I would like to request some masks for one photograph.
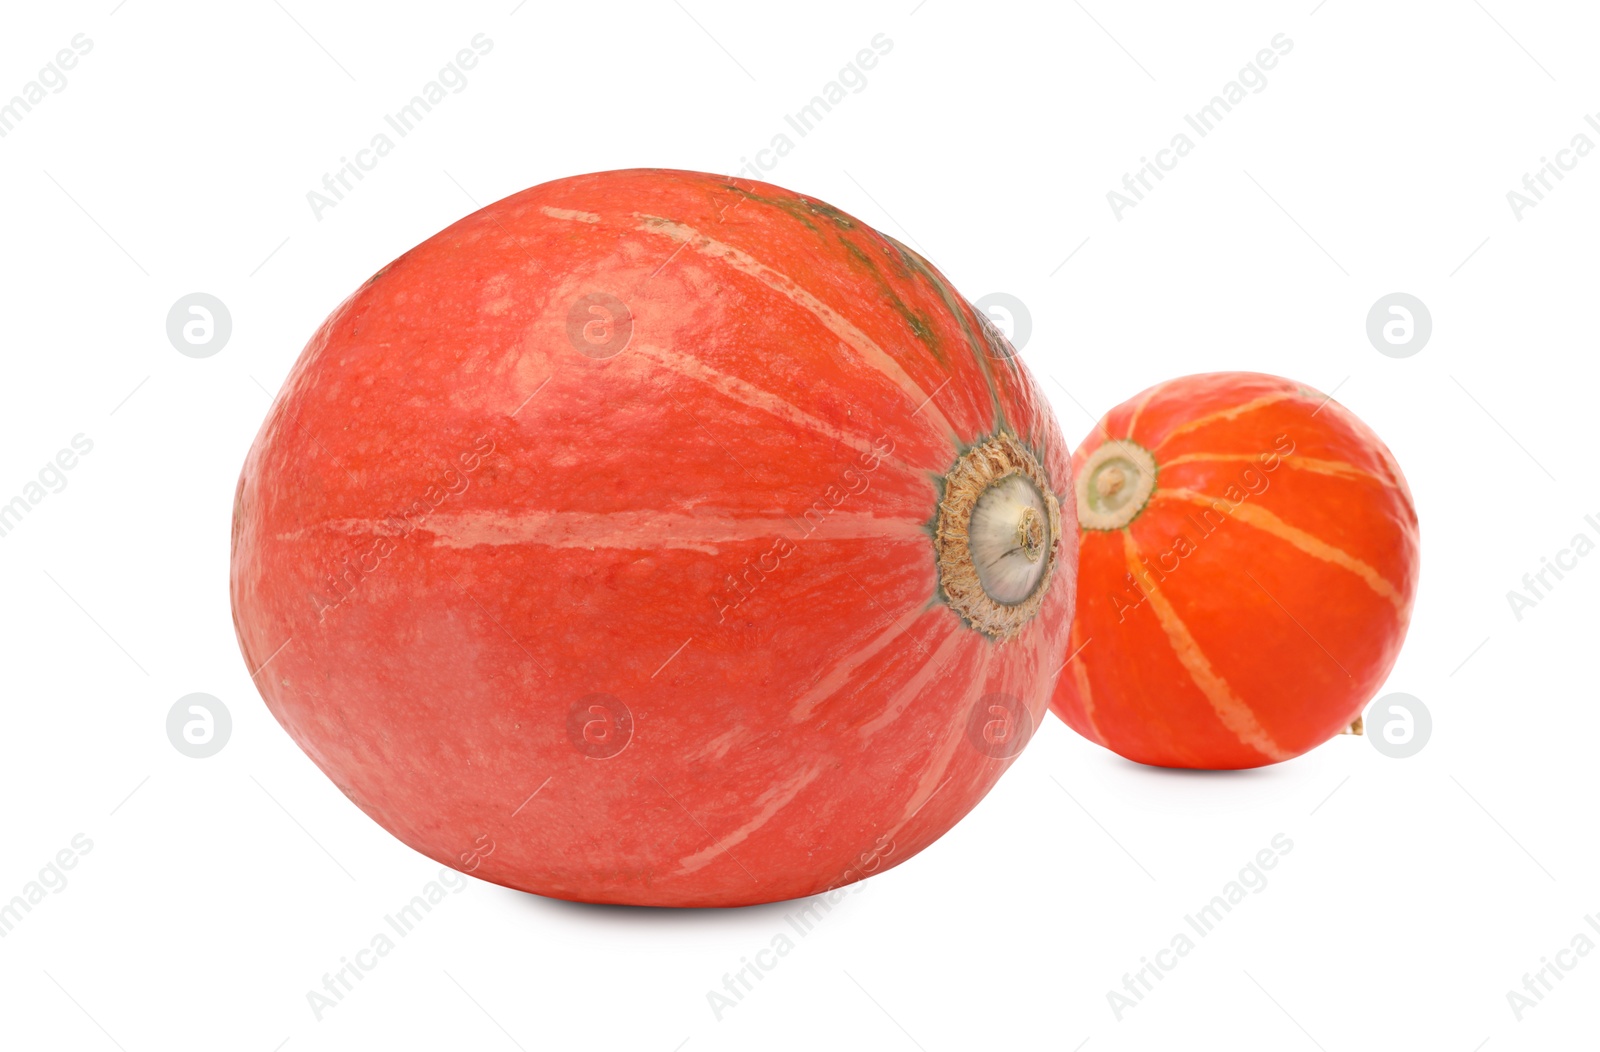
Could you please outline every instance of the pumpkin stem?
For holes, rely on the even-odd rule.
[[[1358,716],[1351,725],[1340,733],[1360,736],[1364,734],[1364,717]]]
[[[1077,478],[1076,491],[1080,526],[1085,529],[1114,530],[1124,528],[1143,511],[1155,489],[1158,470],[1153,453],[1132,441],[1113,439],[1098,447],[1087,457]]]
[[[965,452],[947,475],[934,538],[942,595],[971,627],[1000,640],[1010,638],[1036,613],[1047,590],[1061,537],[1059,504],[1042,469],[1031,453],[1009,434],[1004,433]]]

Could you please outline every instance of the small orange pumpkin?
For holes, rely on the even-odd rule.
[[[1051,708],[1075,730],[1127,758],[1158,766],[1217,769],[1257,767],[1297,756],[1352,725],[1396,661],[1411,614],[1419,572],[1418,524],[1409,488],[1389,450],[1367,426],[1332,399],[1291,381],[1267,375],[1233,372],[1190,376],[1159,384],[1113,410],[1080,446],[1073,459],[1080,536],[1079,593],[1075,621]]]

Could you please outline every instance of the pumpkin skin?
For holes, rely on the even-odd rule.
[[[1076,617],[1051,709],[1079,733],[1131,760],[1165,767],[1227,769],[1258,767],[1299,755],[1352,726],[1392,669],[1409,623],[1419,572],[1418,524],[1408,485],[1388,449],[1370,429],[1338,403],[1291,381],[1262,374],[1231,372],[1190,376],[1157,385],[1112,410],[1074,453],[1080,520],[1079,594]],[[1155,467],[1152,493],[1144,470],[1126,470],[1147,452]]]
[[[245,461],[234,510],[231,596],[240,649],[269,708],[293,739],[355,804],[401,840],[432,859],[504,886],[572,900],[664,906],[733,906],[818,894],[903,862],[942,835],[989,791],[1044,714],[1071,620],[1075,563],[1069,455],[1047,403],[1002,336],[918,254],[832,207],[771,185],[682,171],[632,170],[574,177],[530,188],[463,219],[384,267],[326,320],[295,365]],[[1002,630],[981,630],[953,607],[939,559],[953,469],[985,452],[1030,460],[1058,519],[1025,513],[1044,572],[1025,617],[997,607]]]

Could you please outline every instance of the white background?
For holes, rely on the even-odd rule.
[[[1519,622],[1505,597],[1600,512],[1593,433],[1595,250],[1600,159],[1586,158],[1536,207],[1516,217],[1505,195],[1600,112],[1595,14],[1584,5],[1462,0],[1201,4],[862,2],[843,4],[462,2],[448,5],[106,1],[8,6],[0,39],[0,97],[10,97],[79,32],[94,49],[0,144],[5,381],[0,388],[0,501],[11,499],[79,432],[94,448],[0,545],[4,678],[0,900],[16,894],[78,833],[94,843],[69,877],[0,942],[0,1045],[22,1049],[817,1049],[1554,1049],[1594,1043],[1600,954],[1588,957],[1519,1022],[1505,996],[1599,913],[1594,639],[1600,558],[1586,559]],[[1333,392],[1390,444],[1414,487],[1424,538],[1423,580],[1409,641],[1387,688],[1423,698],[1436,726],[1420,755],[1397,761],[1348,736],[1275,768],[1227,776],[1144,770],[1083,741],[1052,717],[993,794],[935,847],[851,894],[720,1022],[705,995],[781,931],[795,903],[730,911],[650,911],[565,905],[469,880],[319,1023],[305,998],[438,871],[358,812],[289,740],[257,698],[235,644],[226,595],[230,503],[239,465],[275,390],[321,318],[380,265],[474,208],[536,183],[580,172],[649,165],[734,173],[879,32],[894,48],[765,178],[830,202],[923,249],[970,298],[1006,291],[1028,304],[1033,326],[1024,353],[1074,441],[1108,408],[1162,378],[1212,369],[1262,369]],[[315,219],[305,196],[479,32],[495,45],[474,72],[338,206]],[[1248,900],[1119,1022],[1105,998],[1279,832],[1295,847]],[[1105,196],[1280,32],[1294,50],[1143,202],[1117,220]],[[177,697],[199,690],[224,699],[234,734],[220,755],[190,760],[168,743],[164,718]],[[1413,358],[1381,356],[1364,335],[1369,306],[1396,290],[1418,295],[1432,311],[1433,337]],[[199,290],[228,304],[234,335],[214,358],[182,357],[164,332],[169,306]]]

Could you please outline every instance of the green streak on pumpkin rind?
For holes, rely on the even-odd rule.
[[[996,386],[986,339],[976,332],[965,311],[973,309],[923,256],[888,234],[877,231],[831,205],[805,196],[773,197],[728,182],[727,187],[745,199],[774,207],[794,218],[814,233],[823,233],[810,217],[818,215],[828,218],[839,229],[854,234],[863,229],[874,233],[894,250],[890,260],[897,256],[901,266],[900,278],[918,275],[933,289],[960,326],[968,348],[980,368],[990,396],[993,415],[990,431],[970,441],[957,440],[957,460],[975,447],[1006,433],[1032,456],[1046,478],[1050,478],[1047,459],[1041,446],[1021,435],[1011,426]],[[849,254],[864,265],[915,338],[924,345],[937,362],[946,367],[950,364],[927,316],[906,304],[890,283],[875,256],[852,239],[841,234],[836,238]],[[945,477],[939,473],[927,472],[936,492],[934,515],[920,527],[932,540],[936,540],[939,514],[945,495]],[[936,582],[935,596],[928,601],[930,606],[938,602],[954,610],[941,582]],[[1059,505],[1065,501],[1050,482],[1049,490]]]
[[[775,198],[729,183],[727,187],[747,199],[775,207],[798,220],[815,233],[822,233],[809,217],[816,215],[826,217],[838,228],[853,234],[863,229],[875,233],[895,250],[907,276],[919,274],[937,293],[948,312],[960,325],[967,344],[983,374],[990,397],[993,414],[991,425],[995,431],[1012,430],[997,391],[987,351],[987,341],[975,332],[964,310],[971,309],[926,259],[890,235],[874,230],[832,205],[800,195],[789,198]],[[839,235],[838,240],[849,253],[865,266],[916,339],[924,345],[939,365],[949,368],[949,360],[935,333],[930,319],[904,302],[884,275],[873,255],[852,239]]]
[[[900,297],[871,254],[850,239],[840,236],[838,240],[869,272],[896,311],[905,321],[913,336],[921,342],[940,365],[948,368],[949,362],[947,356],[935,337],[931,319],[925,314],[912,308]]]
[[[828,213],[813,206],[817,203],[797,195],[791,198],[774,198],[739,186],[735,183],[728,183],[727,188],[741,195],[744,199],[768,205],[777,208],[803,224],[814,233],[821,234],[822,230],[813,220],[811,216]],[[837,211],[829,206],[828,211]]]
[[[919,254],[890,235],[881,234],[898,252],[908,267],[923,278],[938,293],[947,310],[959,323],[968,346],[983,375],[990,395],[993,412],[992,426],[996,430],[1016,431],[1010,425],[996,387],[987,350],[987,341],[975,332],[964,309],[971,309],[963,298],[953,290],[932,264]]]
[[[894,252],[887,257],[902,264],[897,277],[920,276],[935,292],[961,328],[967,347],[980,367],[990,396],[993,415],[991,430],[966,442],[956,436],[957,462],[971,450],[1006,434],[1032,456],[1042,475],[1051,482],[1047,489],[1060,507],[1065,501],[1055,490],[1043,449],[1011,427],[998,393],[987,349],[988,341],[977,333],[964,311],[972,309],[950,286],[925,258],[891,236],[873,230]],[[948,367],[949,361],[927,315],[911,308],[896,292],[878,260],[852,238],[839,233],[836,240],[866,269],[915,339],[921,342],[939,364]],[[774,198],[729,183],[729,188],[748,200],[772,206],[800,222],[815,234],[823,233],[811,217],[821,215],[832,221],[837,228],[854,234],[865,225],[830,205],[804,197]],[[1005,641],[980,629],[959,610],[945,588],[941,574],[935,573],[935,589],[922,607],[922,614],[941,606],[955,614],[962,624],[995,647]],[[934,512],[920,527],[932,546],[937,546],[940,511],[946,496],[946,475],[931,471],[926,474],[935,491]],[[1055,538],[1058,545],[1067,539]]]
[[[840,234],[836,239],[853,257],[865,267],[893,308],[903,319],[914,337],[925,346],[941,366],[948,366],[947,358],[934,339],[931,319],[906,304],[883,274],[871,254],[850,238]],[[774,207],[800,222],[810,231],[821,236],[826,233],[812,220],[816,215],[826,218],[839,230],[854,234],[866,228],[862,223],[835,207],[824,202],[798,195],[792,198],[775,198],[728,183],[729,188],[748,200]]]

